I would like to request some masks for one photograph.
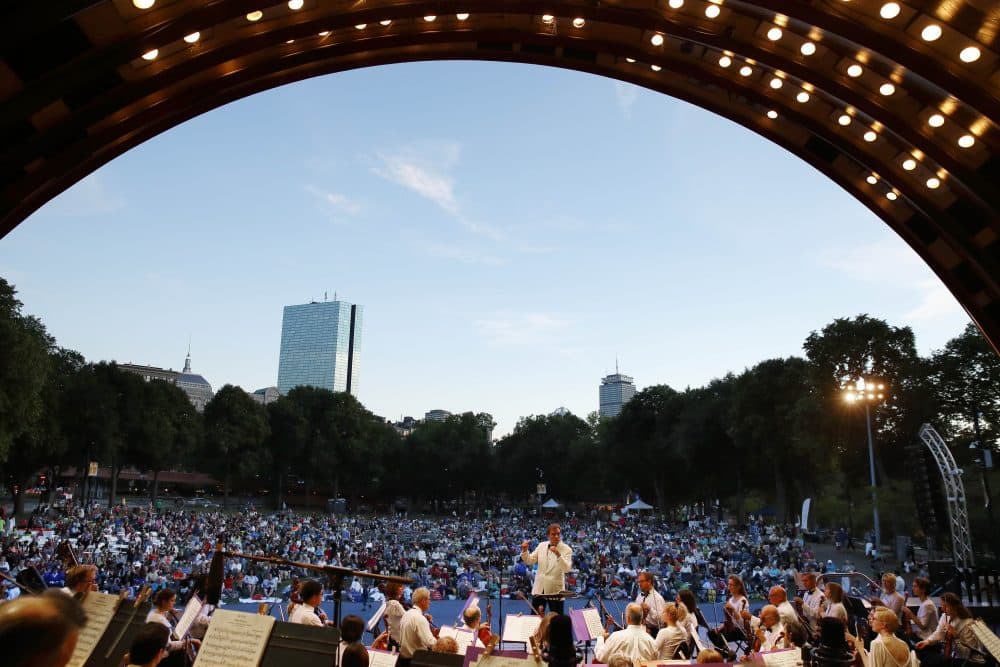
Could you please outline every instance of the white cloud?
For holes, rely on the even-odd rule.
[[[861,282],[891,286],[912,291],[914,304],[902,317],[908,321],[932,321],[947,316],[961,316],[965,313],[953,295],[915,252],[898,239],[891,238],[845,250],[828,251],[821,259],[821,263]]]
[[[616,101],[619,107],[626,118],[630,118],[632,109],[638,99],[640,91],[639,87],[629,83],[619,81],[615,81],[614,85]]]
[[[501,239],[503,235],[493,226],[470,218],[463,212],[456,195],[456,181],[449,171],[458,165],[462,147],[456,142],[426,142],[391,153],[379,153],[376,157],[378,164],[370,170],[383,179],[405,188],[434,203],[470,232],[496,240]]]
[[[57,215],[68,216],[80,216],[101,215],[111,213],[123,209],[126,204],[125,200],[117,193],[110,191],[105,179],[98,171],[87,176],[51,201],[43,210]]]
[[[352,216],[357,216],[361,211],[361,204],[340,193],[323,190],[317,187],[308,184],[304,189],[324,202],[328,208],[338,213],[346,213]]]
[[[536,345],[557,343],[570,325],[569,321],[549,314],[537,313],[499,314],[475,321],[474,326],[488,342],[500,345]]]

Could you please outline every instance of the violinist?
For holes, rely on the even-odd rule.
[[[152,599],[153,606],[146,617],[146,623],[157,623],[164,626],[170,631],[171,635],[167,643],[166,649],[170,652],[172,660],[175,653],[183,651],[185,655],[190,648],[200,646],[200,641],[192,638],[182,639],[174,635],[174,628],[178,619],[174,610],[174,606],[176,599],[176,593],[171,589],[165,588],[158,591]]]
[[[398,649],[400,645],[400,633],[401,621],[405,611],[401,601],[403,594],[403,588],[400,583],[390,582],[385,586],[386,602],[386,607],[384,615],[388,633],[388,649]]]
[[[984,648],[972,630],[973,621],[972,615],[955,593],[947,592],[940,597],[943,613],[935,630],[928,638],[917,643],[915,648],[920,651],[937,644],[943,644],[944,649],[940,657],[921,654],[922,664],[979,665],[985,664],[985,655]]]
[[[432,617],[427,613],[430,606],[430,591],[425,587],[419,587],[412,593],[412,607],[404,613],[401,621],[400,634],[400,650],[397,662],[398,667],[408,667],[414,653],[419,650],[430,650],[436,642],[436,636],[432,633],[430,623]]]
[[[323,595],[323,588],[321,582],[311,579],[306,579],[301,583],[300,594],[302,602],[294,607],[289,618],[289,622],[313,626],[323,626],[327,623],[322,618],[318,609],[322,603]]]
[[[739,576],[729,575],[727,582],[729,597],[724,605],[725,623],[718,629],[727,642],[732,641],[739,642],[749,639],[749,628],[748,624],[752,616],[750,612],[745,587]]]
[[[477,604],[471,604],[462,614],[465,629],[470,630],[474,637],[472,646],[482,648],[487,646],[492,635],[488,624],[481,624],[482,613]]]
[[[910,634],[921,640],[928,639],[938,625],[938,611],[933,601],[929,598],[930,584],[929,580],[923,577],[916,577],[912,583],[912,590],[915,596],[919,598],[920,605],[916,614],[907,607],[903,607],[903,614],[910,622]]]
[[[760,612],[760,623],[755,632],[754,652],[766,652],[784,648],[783,644],[786,634],[785,627],[781,620],[778,608],[773,605],[766,605]]]

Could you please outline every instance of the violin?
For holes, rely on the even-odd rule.
[[[428,621],[429,627],[432,634],[436,639],[439,638],[440,628],[433,623],[433,617],[427,612],[423,613],[424,618]]]
[[[491,601],[488,600],[486,610],[486,619],[485,623],[480,625],[477,631],[479,641],[485,646],[488,644],[492,636],[491,627],[492,606]]]
[[[196,649],[188,630],[183,637],[176,638],[184,642],[185,664],[189,665],[193,665],[196,659],[197,655]],[[181,616],[177,609],[169,609],[166,615],[174,627],[179,623]],[[176,635],[172,629],[171,634]]]

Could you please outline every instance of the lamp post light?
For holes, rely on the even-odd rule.
[[[871,488],[873,511],[875,549],[877,554],[881,557],[881,538],[873,448],[873,442],[870,405],[880,403],[885,397],[885,383],[872,379],[860,378],[852,385],[844,389],[844,399],[850,403],[864,402],[866,419]]]

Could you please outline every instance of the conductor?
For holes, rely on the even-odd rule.
[[[561,530],[559,524],[551,524],[548,528],[548,541],[539,543],[533,552],[529,552],[529,541],[523,541],[521,556],[524,563],[529,566],[539,564],[532,589],[532,606],[542,611],[546,604],[550,610],[559,614],[563,613],[564,603],[562,598],[557,595],[565,589],[565,575],[572,567],[572,549],[561,540]]]

